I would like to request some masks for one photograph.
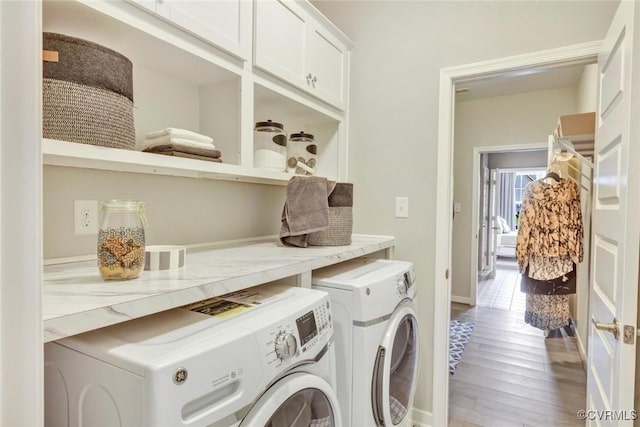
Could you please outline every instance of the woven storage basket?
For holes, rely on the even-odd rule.
[[[133,124],[133,104],[128,98],[116,93],[80,84],[52,79],[43,79],[43,137],[48,138],[94,145],[125,149],[135,149],[135,134]]]
[[[58,61],[45,61],[43,65],[43,137],[66,141],[125,149],[135,149],[135,138],[133,110],[132,64],[126,57],[110,49],[85,40],[54,33],[43,33],[43,48],[47,51],[54,52],[58,57]]]
[[[328,229],[318,232],[308,234],[308,244],[314,246],[336,246],[351,245],[351,239],[353,222],[352,207],[329,207],[329,224]]]

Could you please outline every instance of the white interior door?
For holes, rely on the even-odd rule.
[[[634,64],[637,75],[640,56],[639,29],[640,5],[634,2],[622,1],[611,24],[598,59],[600,85],[595,150],[594,204],[593,209],[591,242],[592,246],[590,311],[591,320],[589,338],[587,408],[598,412],[588,414],[587,425],[606,425],[629,426],[634,401],[635,341],[635,330],[637,322],[638,272],[640,233],[640,175],[637,163],[640,158],[640,129],[638,125],[640,88],[631,71]]]
[[[489,256],[489,244],[488,244],[490,217],[489,201],[490,185],[490,176],[488,167],[483,166],[481,193],[482,202],[481,206],[480,225],[480,235],[481,237],[479,250],[480,256],[479,271],[486,271],[490,265]]]
[[[490,182],[491,193],[490,197],[491,221],[490,257],[489,268],[491,272],[490,277],[494,278],[496,273],[497,251],[497,246],[498,232],[500,228],[497,221],[498,204],[499,202],[498,195],[500,190],[499,186],[498,173],[499,173],[498,169],[491,169],[491,184]]]

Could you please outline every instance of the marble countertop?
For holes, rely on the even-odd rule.
[[[276,239],[251,241],[207,248],[187,250],[185,268],[172,271],[144,271],[139,278],[128,281],[102,281],[95,260],[46,266],[44,270],[43,302],[44,342],[51,341],[140,317],[230,292],[295,275],[390,248],[395,244],[392,236],[353,235],[351,246],[295,248],[282,246]]]

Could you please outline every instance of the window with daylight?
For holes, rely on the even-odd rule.
[[[519,222],[519,214],[527,185],[535,180],[543,178],[545,174],[545,170],[539,170],[537,171],[520,171],[516,172],[514,184],[514,205],[516,216],[516,228],[518,228]]]

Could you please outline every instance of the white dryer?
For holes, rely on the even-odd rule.
[[[410,425],[410,412],[415,391],[419,357],[418,327],[414,300],[416,292],[414,267],[410,262],[383,260],[354,260],[313,272],[313,289],[326,290],[330,295],[335,333],[337,389],[343,415],[343,422],[346,426],[359,427]]]
[[[335,354],[332,344],[333,328],[330,316],[330,303],[326,293],[309,289],[281,286],[265,285],[236,293],[68,338],[45,345],[45,423],[49,426],[85,426],[176,427],[180,426],[243,427],[341,427],[338,401],[335,392]]]

